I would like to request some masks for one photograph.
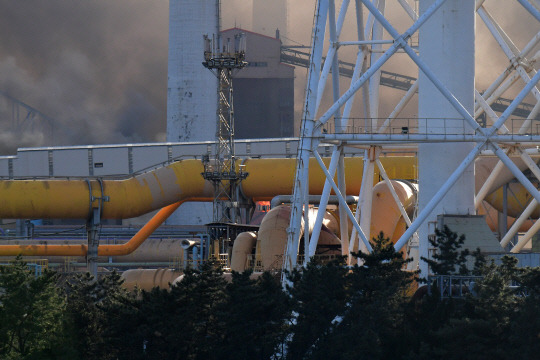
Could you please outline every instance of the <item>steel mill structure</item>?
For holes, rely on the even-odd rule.
[[[533,52],[540,40],[539,32],[520,50],[484,6],[489,1],[451,0],[419,0],[418,10],[405,0],[397,1],[411,21],[408,29],[401,33],[385,16],[386,0],[344,0],[338,10],[334,0],[317,0],[308,81],[302,122],[301,135],[294,186],[294,197],[283,268],[289,270],[297,266],[302,225],[309,223],[309,176],[314,169],[309,160],[315,157],[317,165],[327,176],[313,232],[304,231],[303,245],[306,263],[315,252],[328,197],[332,191],[339,197],[342,254],[346,255],[356,248],[371,251],[370,242],[371,205],[374,168],[378,167],[400,208],[408,227],[395,244],[398,251],[418,237],[418,255],[428,258],[428,224],[437,222],[437,215],[472,216],[504,169],[512,174],[534,199],[517,222],[527,218],[540,200],[540,191],[509,157],[517,154],[534,176],[533,182],[540,180],[540,170],[529,154],[531,147],[535,152],[540,138],[531,126],[540,109],[540,94],[536,86],[540,76],[533,65],[537,57]],[[379,160],[379,155],[384,148],[418,148],[419,202],[416,218],[410,219],[399,202],[397,195]],[[419,78],[386,119],[378,120],[381,67],[398,53],[404,53],[418,68]],[[475,90],[475,31],[476,13],[508,58],[508,66],[484,93]],[[346,204],[345,166],[343,152],[344,146],[356,146],[365,149],[361,191],[355,215]],[[475,197],[474,161],[482,154],[495,155],[499,161]],[[338,75],[340,50],[351,46],[357,48],[357,58],[351,83],[344,87]],[[399,113],[418,89],[418,118],[398,133],[390,130]],[[533,94],[536,104],[527,118],[519,128],[509,127],[509,117],[528,94]],[[503,114],[496,114],[489,105],[517,80],[521,80],[519,91]],[[365,117],[363,123],[352,122],[350,117],[353,101],[361,89]],[[540,20],[539,3],[517,0],[537,27]],[[357,38],[345,39],[341,35],[347,12],[355,19]],[[330,73],[333,100],[330,106],[321,109],[321,100]],[[324,164],[318,146],[323,143],[334,145],[329,166]],[[477,119],[482,112],[486,114],[487,124],[483,126]],[[420,262],[421,274],[426,275],[428,271],[426,262]],[[352,236],[348,238],[347,219],[353,224]],[[413,43],[417,35],[419,46]],[[321,65],[324,54],[327,60]],[[356,261],[349,256],[349,263]]]
[[[540,2],[536,0],[510,0],[503,2],[535,33],[525,40],[504,29],[488,6],[498,0],[317,0],[310,53],[299,45],[284,45],[277,37],[247,32],[248,43],[255,44],[252,64],[242,70],[242,94],[263,86],[265,91],[251,91],[245,102],[268,101],[245,106],[246,132],[259,126],[279,139],[234,139],[234,116],[230,73],[243,67],[250,54],[235,36],[244,30],[233,28],[220,33],[220,0],[170,0],[167,143],[74,146],[19,149],[16,156],[0,156],[0,219],[40,219],[23,222],[27,228],[24,241],[1,229],[0,257],[32,256],[60,262],[68,256],[95,273],[100,268],[127,268],[166,263],[172,255],[188,266],[212,256],[223,260],[223,265],[230,270],[290,270],[317,257],[325,259],[345,255],[350,265],[358,261],[350,252],[371,251],[370,239],[381,231],[413,260],[409,269],[419,268],[423,276],[429,274],[426,263],[417,259],[432,255],[428,240],[441,225],[468,237],[466,246],[490,253],[520,253],[540,229],[540,167],[539,78],[537,61],[540,53]],[[486,75],[475,68],[480,56],[477,29],[480,24],[504,59],[504,66],[484,92],[474,82]],[[300,138],[287,137],[292,127],[293,69],[289,64],[309,67]],[[168,270],[150,269],[128,271],[130,286],[165,286],[179,277],[180,264]],[[68,238],[46,236],[42,220],[63,227],[70,220],[84,224],[77,238]],[[259,218],[238,217],[240,205],[260,206]],[[540,253],[517,254],[521,265],[540,265]],[[215,223],[210,223],[211,203],[216,202]],[[397,99],[387,94],[396,89],[406,92]],[[257,14],[269,2],[256,0]],[[389,72],[415,67],[405,75]],[[107,234],[122,234],[122,240],[106,238]],[[144,225],[140,229],[127,231],[130,224]],[[278,1],[279,8],[286,9],[286,0]],[[177,227],[159,228],[167,221]]]

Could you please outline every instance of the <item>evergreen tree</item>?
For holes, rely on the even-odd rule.
[[[116,334],[112,333],[119,321],[126,321],[125,317],[118,319],[119,305],[131,301],[132,297],[126,290],[121,287],[122,281],[119,274],[113,272],[96,280],[93,276],[88,273],[77,274],[67,279],[65,283],[65,291],[67,298],[66,312],[71,322],[71,331],[75,341],[75,346],[81,359],[116,359],[117,347],[111,345]]]
[[[246,271],[242,273],[233,272],[232,282],[226,286],[226,301],[219,306],[218,321],[223,332],[221,346],[217,350],[220,359],[270,359],[278,350],[278,345],[284,341],[285,333],[285,326],[289,313],[289,298],[282,290],[280,283],[270,273],[265,272],[256,280],[251,279],[252,271]]]
[[[344,265],[343,260],[321,264],[314,261],[309,262],[305,268],[300,270],[294,270],[289,277],[293,285],[289,290],[292,297],[294,319],[290,329],[291,333],[286,352],[288,359],[300,359],[309,358],[314,353],[323,353],[327,352],[328,338],[332,330],[334,322],[343,312],[348,299],[347,269]]]
[[[435,229],[435,239],[429,239],[429,242],[436,250],[431,259],[421,258],[423,261],[427,262],[432,273],[438,275],[446,275],[457,274],[464,275],[470,273],[466,266],[467,258],[470,253],[468,249],[462,250],[461,249],[465,241],[465,235],[458,236],[457,233],[453,232],[445,225],[442,230]]]
[[[336,323],[331,336],[328,341],[333,350],[333,357],[337,359],[365,358],[370,359],[383,359],[398,358],[408,351],[409,343],[408,339],[410,335],[406,330],[405,318],[404,314],[409,298],[408,293],[417,273],[404,271],[406,264],[409,260],[404,260],[401,253],[397,253],[389,239],[380,233],[378,237],[373,239],[373,252],[369,254],[359,253],[353,255],[360,258],[364,264],[354,266],[349,277],[349,294],[346,308],[340,322]],[[327,352],[311,358],[321,359],[332,353]]]
[[[220,355],[216,351],[221,341],[223,334],[217,318],[217,309],[225,300],[225,289],[226,283],[222,275],[222,271],[218,263],[213,261],[203,263],[200,270],[194,269],[187,269],[181,281],[172,287],[170,291],[155,289],[150,292],[143,292],[139,310],[140,336],[144,343],[140,348],[144,348],[144,359],[218,359]]]
[[[64,313],[66,303],[64,298],[56,285],[57,279],[56,273],[46,270],[40,276],[36,276],[34,272],[29,270],[27,264],[19,257],[10,265],[0,267],[0,355],[2,359],[71,359],[75,358],[70,342],[70,336],[66,333]]]

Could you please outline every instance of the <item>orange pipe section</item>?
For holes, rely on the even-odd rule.
[[[192,199],[185,199],[165,207],[160,210],[126,243],[117,245],[103,245],[98,247],[98,256],[116,256],[127,255],[133,252],[183,203]],[[76,245],[0,245],[0,256],[15,256],[19,255],[26,256],[86,256],[87,252],[87,245],[81,244]],[[196,199],[200,201],[210,201],[211,199],[205,198],[203,199]]]

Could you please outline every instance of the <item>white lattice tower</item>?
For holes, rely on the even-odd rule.
[[[529,156],[530,148],[540,144],[540,136],[532,131],[531,123],[540,109],[540,94],[536,86],[540,76],[536,70],[534,51],[540,41],[540,31],[520,51],[489,12],[487,6],[491,0],[420,0],[417,14],[415,3],[407,0],[388,1],[382,0],[343,0],[336,17],[335,0],[318,0],[316,6],[311,56],[294,188],[293,204],[283,267],[288,270],[297,266],[297,255],[303,250],[306,261],[314,254],[329,194],[333,190],[340,200],[341,234],[347,233],[347,216],[353,224],[353,235],[349,240],[346,235],[341,238],[343,254],[347,254],[360,243],[366,251],[370,251],[369,234],[371,190],[374,170],[377,166],[395,198],[395,192],[378,158],[381,149],[387,147],[416,147],[419,152],[420,205],[416,218],[412,222],[397,201],[408,228],[395,245],[397,251],[418,235],[421,256],[428,257],[426,224],[440,213],[471,214],[477,209],[501,168],[506,167],[536,201],[540,202],[540,193],[508,156],[511,151],[517,152],[534,175],[540,180],[540,169]],[[383,65],[398,53],[404,53],[418,68],[419,78],[385,119],[378,119],[379,97],[379,73]],[[482,21],[509,60],[509,66],[484,93],[475,90],[475,21]],[[342,149],[344,145],[365,147],[363,178],[356,215],[352,213],[345,203],[345,173]],[[314,156],[327,178],[313,232],[304,234],[305,249],[299,249],[302,217],[307,225],[309,185],[309,160]],[[474,196],[473,162],[482,152],[497,156],[500,162],[479,192]],[[342,92],[338,74],[340,50],[353,45],[357,50],[356,63],[352,80]],[[414,120],[414,126],[401,133],[391,131],[393,123],[418,90],[419,94],[418,118]],[[536,0],[504,1],[504,5],[523,7],[530,25],[540,30],[540,3]],[[508,125],[509,117],[529,93],[533,95],[536,104],[527,118],[516,128]],[[410,20],[410,26],[402,33],[383,15],[389,6],[399,6]],[[498,114],[489,106],[512,85],[520,87],[505,112]],[[362,106],[367,118],[357,123],[349,119],[357,91],[362,91]],[[341,35],[348,10],[352,15],[357,36],[354,40],[342,39]],[[325,166],[317,149],[322,142],[333,144],[334,149],[329,166]],[[330,106],[322,108],[322,96],[331,71],[333,99]],[[481,125],[475,118],[486,113],[487,124]],[[425,275],[426,268],[421,261],[420,268]],[[333,181],[336,171],[338,182]]]

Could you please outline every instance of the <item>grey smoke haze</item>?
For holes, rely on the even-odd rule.
[[[168,21],[168,1],[118,0],[111,1],[101,0],[86,1],[60,0],[28,0],[22,1],[0,0],[0,30],[3,35],[0,41],[0,89],[29,104],[55,119],[54,140],[39,134],[22,138],[9,137],[2,131],[3,149],[12,151],[18,146],[94,144],[161,140],[165,131]]]
[[[54,140],[39,131],[27,131],[21,137],[9,132],[5,120],[0,120],[0,154],[13,153],[16,147],[161,141],[165,140],[166,118],[168,16],[168,0],[0,0],[0,89],[40,110],[56,120]],[[504,0],[488,0],[484,3],[520,48],[539,30],[536,22],[515,2]],[[477,89],[485,89],[508,62],[478,19]],[[289,39],[302,44],[310,44],[315,0],[289,0]],[[223,28],[236,26],[252,30],[252,2],[247,0],[222,0]],[[304,95],[306,69],[297,68],[295,98],[297,114],[301,112]],[[404,12],[396,9],[397,2],[387,0],[390,19],[401,24],[400,31],[407,27]],[[390,61],[384,69],[417,76],[416,67]],[[383,98],[382,108],[391,109],[401,96],[401,92],[389,91]],[[355,40],[355,28],[346,24],[341,38]],[[0,117],[9,117],[0,101]],[[351,52],[347,61],[354,61],[354,52]],[[342,1],[336,1],[338,8]]]

